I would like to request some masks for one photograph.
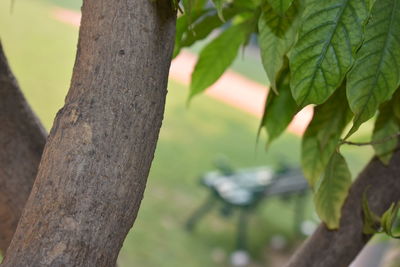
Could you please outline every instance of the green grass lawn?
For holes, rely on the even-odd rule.
[[[205,218],[192,235],[183,230],[183,225],[187,217],[203,200],[206,196],[204,189],[198,185],[198,175],[212,169],[213,160],[223,155],[230,159],[231,163],[238,168],[263,165],[268,164],[274,166],[283,160],[294,165],[298,164],[300,140],[296,137],[286,134],[275,143],[266,154],[261,141],[257,147],[255,142],[258,123],[257,119],[205,96],[199,96],[193,100],[189,109],[186,108],[187,88],[172,81],[169,85],[166,112],[155,157],[144,198],[136,223],[126,239],[119,258],[120,266],[165,267],[190,266],[226,266],[228,253],[233,249],[235,224],[233,219],[224,220],[215,212]],[[48,130],[57,111],[62,105],[70,80],[77,42],[77,29],[52,19],[50,12],[52,6],[49,0],[17,0],[12,15],[9,11],[9,1],[0,1],[0,35],[11,65],[27,98],[45,125]],[[271,236],[276,233],[292,238],[293,203],[279,200],[273,200],[262,205],[250,222],[250,250],[257,262],[269,261],[264,252]],[[355,173],[369,157],[370,152],[348,150]],[[71,1],[68,7],[77,7],[80,1]],[[51,1],[65,5],[66,1]],[[308,207],[308,214],[312,213]]]

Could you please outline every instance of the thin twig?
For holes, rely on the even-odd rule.
[[[363,146],[374,145],[381,144],[396,138],[400,137],[400,133],[396,133],[395,135],[392,135],[379,140],[367,142],[354,142],[348,141],[341,139],[341,144],[344,144],[358,146]]]

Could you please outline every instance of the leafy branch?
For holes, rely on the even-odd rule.
[[[301,160],[304,175],[315,192],[315,206],[320,217],[330,229],[337,229],[340,221],[340,211],[351,184],[351,178],[346,161],[339,151],[340,145],[363,146],[373,146],[376,155],[384,164],[388,163],[399,144],[400,130],[400,30],[400,0],[328,0],[324,1],[310,0],[212,0],[213,7],[204,0],[176,0],[170,0],[184,8],[184,13],[178,18],[174,56],[183,48],[190,46],[201,40],[207,40],[200,53],[192,77],[189,98],[203,92],[219,79],[232,63],[242,47],[248,45],[250,39],[258,42],[262,63],[269,80],[269,87],[275,92],[268,95],[260,127],[267,132],[268,145],[282,134],[298,111],[307,104],[315,105],[313,118],[302,139]],[[373,117],[378,112],[370,142],[354,142],[346,140],[366,121]],[[380,225],[386,225],[386,232],[390,234],[387,221],[393,217],[387,215],[379,219]],[[351,119],[354,123],[345,138],[340,139]],[[393,205],[390,214],[398,210],[398,205]]]

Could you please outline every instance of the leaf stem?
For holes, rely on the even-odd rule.
[[[340,144],[344,144],[358,146],[363,146],[374,145],[381,144],[396,138],[400,137],[400,133],[396,133],[396,134],[389,136],[386,137],[382,139],[368,142],[355,142],[347,141],[343,139],[340,140]]]

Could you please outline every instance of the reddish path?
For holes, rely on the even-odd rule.
[[[243,76],[230,70],[228,70],[217,82],[206,91],[206,94],[218,100],[260,118],[262,117],[266,96],[268,92],[268,88],[255,82],[250,80]],[[187,51],[182,51],[172,62],[170,70],[170,78],[185,85],[189,85],[192,71],[193,71],[197,56]],[[312,107],[307,107],[298,113],[287,130],[298,135],[302,135],[305,129],[312,117]],[[55,19],[77,27],[80,25],[80,20],[81,16],[79,12],[58,8],[54,8],[52,15]]]

